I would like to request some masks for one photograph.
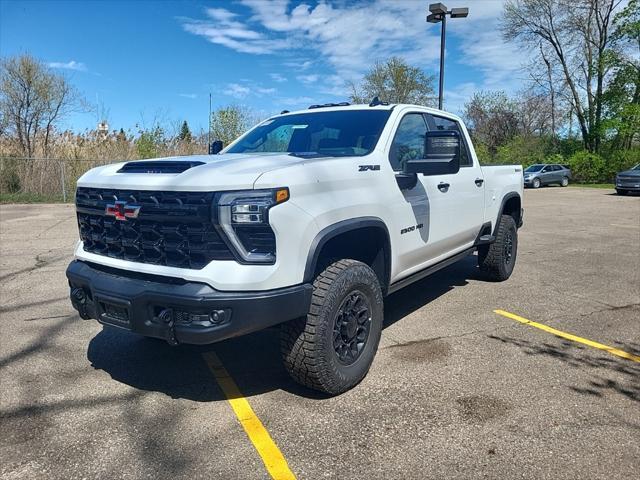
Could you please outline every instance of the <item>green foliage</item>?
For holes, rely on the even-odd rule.
[[[159,125],[149,130],[145,130],[141,131],[139,136],[135,143],[137,152],[140,158],[145,159],[158,157],[164,140],[164,131]]]
[[[497,164],[521,164],[526,167],[533,164],[539,163],[543,163],[548,154],[548,142],[544,138],[532,136],[519,135],[504,144],[499,146],[495,158]]]
[[[181,129],[179,135],[179,140],[182,141],[187,142],[191,142],[192,140],[192,135],[187,122],[186,119],[182,124]]]
[[[474,142],[474,146],[476,154],[481,165],[490,165],[494,163],[493,157],[490,153],[488,148],[485,144],[478,142]]]
[[[568,162],[570,166],[574,180],[578,182],[591,183],[596,183],[600,181],[605,173],[606,167],[605,161],[600,155],[583,150],[574,154],[569,158]]]
[[[4,193],[12,193],[19,192],[21,188],[21,183],[18,171],[18,165],[17,160],[10,158],[2,159],[0,166],[0,191]]]
[[[640,148],[635,148],[630,150],[617,150],[612,152],[608,155],[607,159],[601,180],[613,181],[615,178],[615,174],[621,171],[627,170],[640,163]]]
[[[351,103],[368,103],[377,95],[381,101],[392,103],[403,103],[432,106],[436,104],[433,85],[434,77],[426,75],[423,71],[410,65],[403,59],[399,57],[392,57],[383,63],[377,62],[365,75],[359,87],[352,83]]]
[[[252,117],[250,113],[246,108],[236,105],[230,105],[221,108],[213,112],[211,116],[211,124],[212,140],[221,140],[224,146],[228,145],[241,135],[247,131],[252,122]]]

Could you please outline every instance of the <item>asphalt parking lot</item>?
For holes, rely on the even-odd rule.
[[[370,373],[358,387],[336,398],[324,398],[298,386],[288,378],[280,363],[276,328],[208,347],[172,346],[80,320],[69,304],[65,272],[77,234],[72,205],[0,206],[0,422],[0,479],[65,478],[270,478],[269,472],[221,388],[220,369],[211,359],[218,358],[239,390],[234,396],[246,398],[296,478],[417,478],[635,478],[640,467],[640,197],[618,197],[608,190],[575,188],[546,188],[525,193],[525,226],[520,232],[518,264],[509,282],[491,284],[481,279],[472,257],[387,298],[381,346]],[[626,353],[626,358],[499,315],[493,311],[502,310]]]

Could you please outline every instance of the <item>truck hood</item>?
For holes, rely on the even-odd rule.
[[[78,186],[93,188],[109,188],[181,191],[210,191],[251,189],[259,176],[267,172],[304,162],[305,158],[296,157],[286,153],[253,153],[245,154],[198,155],[123,162],[95,168],[82,175],[78,181]],[[201,162],[203,163],[179,173],[144,173],[118,172],[124,165],[132,162]]]

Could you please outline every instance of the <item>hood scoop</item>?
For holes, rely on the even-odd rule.
[[[179,160],[177,161],[139,161],[129,162],[123,165],[116,173],[136,173],[159,174],[178,174],[197,166],[204,165],[204,162],[196,161]]]

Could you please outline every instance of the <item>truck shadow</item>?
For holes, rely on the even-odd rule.
[[[279,349],[279,326],[212,345],[206,346],[183,345],[172,347],[160,340],[146,338],[111,328],[106,327],[90,341],[87,356],[93,367],[105,371],[114,380],[144,391],[161,392],[173,398],[182,398],[203,402],[226,400],[202,354],[214,350],[243,393],[248,397],[276,390],[282,390],[311,399],[322,399],[326,396],[299,385],[290,379],[282,364]],[[421,281],[417,282],[386,298],[384,328],[394,324],[413,312],[456,287],[466,285],[469,279],[479,278],[475,255],[471,256]]]

